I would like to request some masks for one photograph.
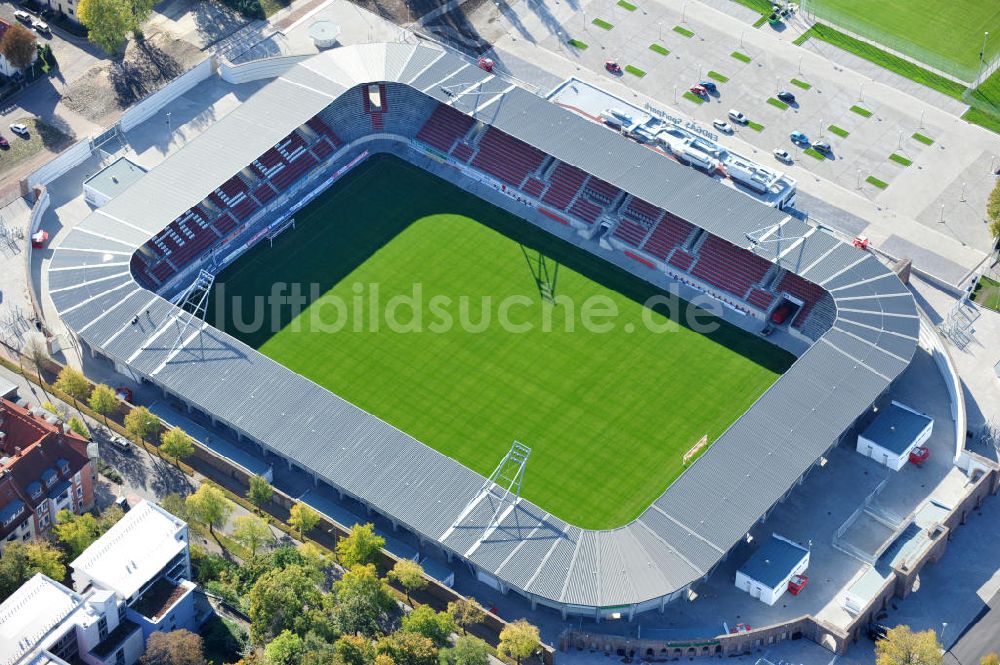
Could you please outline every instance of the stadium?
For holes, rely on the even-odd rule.
[[[894,273],[871,255],[579,116],[436,46],[393,43],[338,48],[303,60],[283,73],[73,229],[55,251],[50,265],[49,296],[82,346],[231,430],[244,443],[274,454],[419,536],[422,544],[468,564],[482,581],[568,615],[629,617],[686,596],[807,474],[906,369],[917,345],[918,318],[913,298]],[[521,357],[497,350],[489,372],[439,358],[477,352],[475,344],[457,350],[452,334],[433,358],[369,337],[332,344],[287,335],[294,312],[282,310],[280,330],[243,334],[227,321],[234,312],[208,313],[209,292],[223,285],[249,296],[274,281],[320,281],[329,292],[373,279],[425,280],[447,291],[457,284],[504,291],[516,273],[537,299],[553,299],[563,293],[600,294],[637,313],[643,297],[673,291],[687,302],[712,302],[721,328],[707,336],[688,330],[665,341],[636,335],[530,338]],[[368,380],[376,360],[406,388],[440,368],[456,393],[478,399],[466,417],[439,422],[434,392],[387,400],[391,380]],[[536,378],[509,386],[513,375],[559,373],[583,365],[592,370],[591,383],[569,386]],[[556,456],[544,443],[563,429],[567,432]],[[707,393],[683,404],[683,393],[702,384]],[[552,344],[581,344],[559,360]],[[477,383],[506,385],[506,391],[478,389]],[[462,405],[450,394],[441,409]],[[685,451],[701,456],[684,466]],[[499,366],[513,357],[521,369]]]

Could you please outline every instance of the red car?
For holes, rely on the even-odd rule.
[[[696,95],[701,96],[708,96],[708,91],[706,87],[700,84],[695,84],[689,88],[690,92]]]
[[[792,312],[793,308],[792,304],[786,301],[781,304],[772,312],[770,317],[772,322],[775,324],[780,325],[785,322],[785,321]]]
[[[605,67],[607,71],[613,74],[621,74],[622,70],[621,66],[614,60],[607,60],[605,63]]]
[[[495,64],[493,60],[489,58],[481,57],[478,60],[478,67],[482,69],[487,72],[492,72]]]
[[[0,136],[0,148],[4,149],[8,149],[9,147],[9,143],[6,138],[1,135]]]
[[[128,403],[132,403],[133,398],[133,394],[131,389],[124,386],[120,386],[115,388],[116,395],[119,399],[123,401]]]

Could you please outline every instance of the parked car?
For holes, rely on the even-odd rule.
[[[14,123],[9,126],[10,130],[16,134],[25,137],[29,136],[29,128],[25,125],[21,123]]]
[[[703,87],[710,92],[717,92],[717,86],[715,82],[708,80],[703,80],[699,81],[699,85],[703,86]]]
[[[799,131],[792,131],[790,137],[792,142],[797,144],[809,146],[810,145],[810,141],[807,135]]]
[[[730,109],[728,113],[728,117],[735,122],[741,124],[747,124],[749,121],[748,117],[743,113],[734,109]]]
[[[812,148],[820,152],[830,154],[828,153],[832,153],[832,148],[830,144],[825,141],[820,140],[812,142]]]
[[[0,149],[8,149],[9,147],[9,143],[8,141],[4,136],[0,135]]]
[[[14,16],[16,20],[29,25],[32,23],[33,17],[27,12],[22,10],[14,11]]]
[[[723,120],[719,119],[715,119],[712,123],[714,127],[718,129],[722,132],[728,134],[732,133],[734,131],[733,126],[729,123]]]
[[[695,84],[690,87],[689,90],[692,93],[699,96],[708,96],[708,90],[703,86],[699,84]]]
[[[793,312],[795,308],[790,302],[785,301],[772,311],[770,318],[773,323],[777,325],[783,324]]]
[[[38,33],[47,35],[50,34],[50,29],[47,23],[39,19],[32,19],[32,25],[33,29]]]
[[[795,95],[788,91],[783,90],[777,93],[777,98],[782,101],[788,104],[794,104],[796,101]]]
[[[478,60],[478,67],[482,69],[487,72],[492,72],[495,65],[494,61],[492,59],[484,57],[480,57]]]
[[[613,74],[621,74],[622,70],[621,66],[614,60],[607,60],[604,66],[607,71]]]
[[[791,154],[786,150],[780,148],[776,148],[773,150],[773,154],[776,159],[782,162],[790,165],[793,161]]]

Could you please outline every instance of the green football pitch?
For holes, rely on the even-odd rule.
[[[663,291],[398,158],[375,155],[296,215],[296,228],[281,235],[273,248],[263,242],[219,275],[210,321],[281,363],[478,472],[488,476],[515,439],[532,448],[521,494],[559,517],[586,528],[617,527],[640,513],[683,471],[682,456],[705,435],[714,441],[795,359],[767,342],[715,319],[716,330],[706,335],[674,323],[668,332],[652,329],[670,322],[663,309],[643,307]],[[263,308],[264,327],[253,331],[254,313],[275,282],[298,284],[310,303],[304,307]],[[541,300],[528,259],[536,261],[541,253],[550,269],[559,264],[555,305]],[[682,313],[694,309],[681,302]]]
[[[804,6],[815,12],[819,18],[879,41],[885,46],[912,56],[927,64],[960,76],[975,77],[978,71],[980,54],[984,39],[984,31],[991,33],[984,52],[987,63],[1000,52],[1000,3],[995,0],[883,0],[808,0]]]

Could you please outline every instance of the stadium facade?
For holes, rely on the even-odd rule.
[[[319,54],[286,71],[73,229],[55,251],[49,270],[49,294],[60,316],[85,348],[231,429],[244,442],[275,454],[418,535],[425,547],[437,547],[470,565],[482,579],[564,613],[598,617],[661,608],[700,581],[788,494],[906,369],[917,346],[918,317],[913,297],[895,275],[874,257],[814,227],[758,202],[434,46],[393,43],[345,47]],[[198,319],[186,328],[179,308],[162,296],[192,281],[202,267],[226,265],[369,153],[389,151],[453,168],[521,206],[523,217],[556,232],[578,229],[595,252],[600,236],[634,263],[635,274],[669,276],[721,298],[730,314],[767,322],[776,307],[788,303],[790,333],[805,342],[797,361],[701,457],[635,520],[616,529],[581,530],[523,499],[493,526],[490,501],[477,500],[485,478]]]

